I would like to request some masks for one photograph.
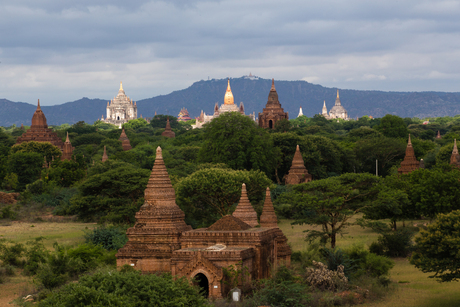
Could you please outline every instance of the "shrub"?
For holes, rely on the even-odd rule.
[[[0,241],[0,260],[2,260],[3,264],[3,266],[8,265],[17,266],[22,267],[23,263],[21,259],[22,256],[25,250],[24,244],[9,242],[4,239]]]
[[[31,241],[27,242],[28,247],[25,252],[26,262],[24,268],[24,275],[35,275],[37,272],[41,263],[45,263],[49,256],[49,251],[45,247],[43,243],[43,237],[39,237]]]
[[[377,242],[372,242],[370,246],[369,247],[369,251],[372,253],[379,255],[384,255],[385,253],[385,248],[381,243]]]
[[[308,288],[307,286],[296,281],[296,279],[293,274],[287,267],[280,266],[272,279],[262,280],[257,284],[257,289],[253,294],[253,296],[245,300],[244,306],[253,307],[265,305],[284,307],[294,307],[307,306],[311,299],[308,293]]]
[[[108,250],[117,250],[124,246],[128,240],[126,233],[126,229],[118,226],[119,227],[113,226],[108,227],[98,227],[89,232],[86,232],[84,238],[85,236],[86,243],[92,243],[96,245],[100,245],[104,248]]]
[[[378,241],[384,248],[384,253],[391,257],[407,257],[412,249],[412,240],[414,233],[410,229],[406,228],[402,228],[395,231],[390,232],[382,234],[378,239]]]
[[[12,205],[8,205],[0,209],[0,219],[7,219],[16,220],[18,217],[18,213],[12,209]]]
[[[394,266],[394,262],[386,257],[374,254],[370,252],[362,245],[355,245],[347,250],[346,253],[350,259],[354,262],[357,267],[357,269],[353,276],[355,278],[365,274],[371,277],[379,277],[383,275],[388,275],[390,270]]]
[[[70,306],[74,307],[85,306],[118,306],[122,307],[141,306],[156,306],[160,307],[171,306],[197,307],[208,306],[206,299],[199,294],[199,290],[189,284],[188,280],[181,278],[175,279],[169,274],[158,275],[154,274],[143,274],[137,271],[121,273],[115,270],[103,270],[91,275],[86,275],[80,278],[79,282],[69,284],[51,293],[47,298],[40,302],[38,306],[42,307],[53,306]]]
[[[339,265],[336,271],[329,270],[326,265],[320,262],[313,261],[314,268],[307,268],[306,273],[306,281],[309,285],[322,291],[328,290],[329,291],[334,291],[340,288],[344,288],[348,286],[348,279],[345,275],[343,265]]]
[[[359,265],[357,265],[356,260],[350,258],[344,251],[339,248],[330,249],[330,248],[325,247],[320,249],[320,252],[326,262],[328,270],[336,271],[339,266],[343,266],[343,270],[345,275],[350,279],[350,275],[358,269]]]

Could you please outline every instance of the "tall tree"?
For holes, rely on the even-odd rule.
[[[336,236],[344,231],[349,224],[349,219],[365,207],[373,199],[378,195],[378,187],[379,177],[368,174],[358,174],[348,173],[340,176],[327,178],[322,180],[316,180],[306,183],[293,186],[292,192],[287,192],[279,196],[277,200],[278,205],[284,202],[294,204],[295,210],[295,224],[301,224],[318,225],[322,227],[321,231],[315,230],[311,230],[307,231],[307,239],[311,241],[319,237],[324,243],[330,240],[331,248],[336,247]]]
[[[274,169],[276,160],[278,155],[271,139],[268,133],[265,129],[258,127],[255,122],[248,117],[235,112],[228,112],[221,115],[205,125],[203,139],[204,141],[198,156],[200,162],[225,163],[233,169],[260,170],[270,176]]]

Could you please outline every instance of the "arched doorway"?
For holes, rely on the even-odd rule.
[[[194,276],[194,285],[196,285],[200,287],[201,288],[201,292],[207,299],[209,296],[209,282],[206,276],[202,273],[199,273]]]
[[[117,116],[117,120],[120,120],[120,118],[121,117]]]
[[[272,129],[273,127],[273,121],[271,120],[269,120],[269,128]]]

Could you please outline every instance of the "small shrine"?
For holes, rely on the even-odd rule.
[[[405,157],[401,164],[400,168],[398,168],[398,174],[407,174],[419,168],[420,168],[420,163],[416,158],[414,150],[411,141],[410,135],[409,133],[408,144],[406,148]]]
[[[454,145],[452,153],[450,160],[450,165],[452,165],[460,168],[460,155],[458,151],[456,140],[455,138],[454,141]]]
[[[285,184],[298,184],[312,181],[312,175],[308,173],[308,171],[305,166],[304,163],[301,152],[300,151],[299,145],[297,145],[295,154],[294,155],[291,167],[287,175],[286,174],[284,178],[285,180]]]
[[[182,108],[179,113],[178,115],[178,119],[176,120],[181,121],[187,121],[191,120],[191,118],[187,109],[186,108]]]
[[[68,133],[67,131],[66,140],[63,147],[63,153],[61,157],[61,160],[71,160],[73,150],[76,148],[72,147],[71,142],[70,142]]]
[[[106,146],[104,146],[103,156],[102,157],[102,161],[103,163],[107,161],[108,160],[108,156],[106,150]]]
[[[175,133],[172,130],[170,125],[169,118],[167,118],[166,126],[165,130],[161,135],[169,138],[173,138],[175,137]]]
[[[259,126],[265,128],[273,129],[277,121],[284,119],[289,119],[288,113],[284,111],[279,101],[278,96],[274,83],[274,79],[272,79],[272,85],[269,94],[267,103],[265,108],[264,108],[262,113],[258,112]]]
[[[123,126],[122,131],[119,140],[120,141],[122,142],[122,147],[124,151],[128,151],[128,150],[132,149],[130,142],[125,132],[124,128]]]

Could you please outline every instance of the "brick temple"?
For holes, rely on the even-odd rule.
[[[405,157],[401,164],[400,168],[398,168],[398,174],[407,174],[419,168],[420,168],[420,163],[416,158],[415,154],[414,149],[411,142],[410,134],[409,133],[408,144],[406,148]]]
[[[259,126],[263,128],[269,128],[271,129],[275,127],[276,122],[280,121],[280,120],[284,119],[288,120],[289,118],[288,113],[284,111],[279,100],[278,95],[274,83],[274,79],[272,79],[272,85],[269,94],[267,103],[265,108],[264,108],[262,113],[258,113]]]
[[[55,146],[57,146],[63,153],[60,160],[70,160],[71,158],[74,147],[72,147],[67,133],[65,144],[62,140],[52,129],[48,128],[47,121],[46,117],[41,109],[40,105],[40,101],[38,99],[37,108],[33,115],[31,127],[17,139],[16,144],[20,144],[24,142],[28,142],[32,141],[39,142],[48,142]]]
[[[287,243],[287,239],[277,225],[277,219],[271,201],[270,192],[267,188],[265,203],[259,225],[256,212],[248,200],[245,186],[243,184],[241,198],[233,215],[226,215],[208,228],[193,229],[184,222],[185,215],[176,203],[175,192],[166,169],[162,156],[162,149],[157,147],[156,158],[145,192],[145,202],[135,216],[136,220],[134,227],[127,229],[128,243],[117,252],[117,266],[129,265],[145,273],[170,272],[175,276],[182,276],[199,281],[200,286],[204,288],[209,297],[220,298],[229,290],[223,281],[224,277],[223,268],[240,263],[250,271],[246,281],[257,279],[268,278],[271,273],[271,268],[281,263],[290,265],[291,250]]]
[[[312,181],[312,175],[308,173],[308,171],[305,166],[304,163],[301,152],[300,151],[299,145],[297,145],[290,170],[289,170],[288,174],[286,174],[284,178],[285,182],[285,184],[298,184]]]

